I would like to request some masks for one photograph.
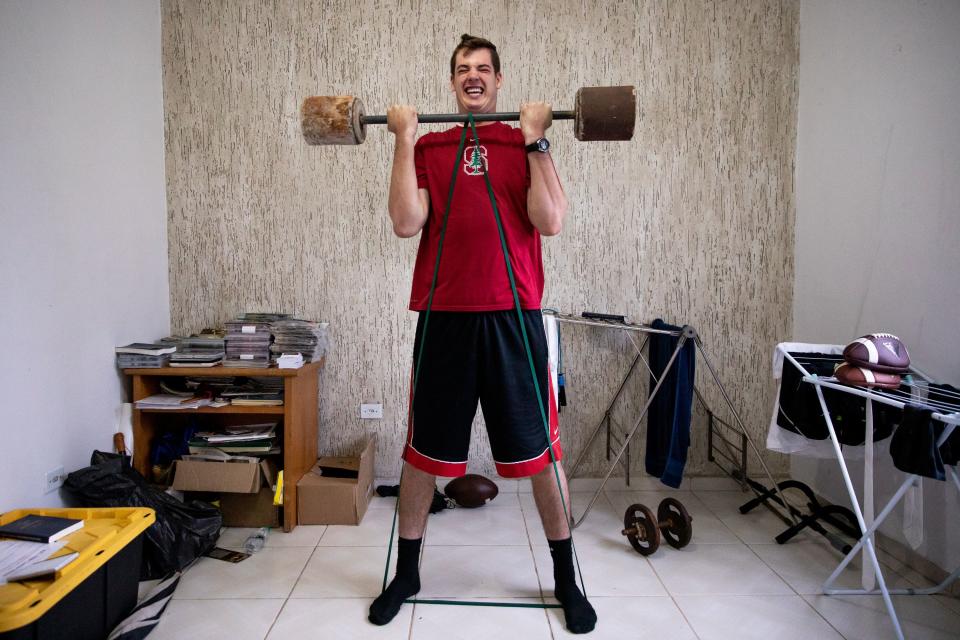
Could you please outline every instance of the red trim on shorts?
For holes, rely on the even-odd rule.
[[[433,475],[447,477],[459,477],[465,475],[467,468],[467,462],[462,462],[454,463],[437,460],[426,456],[415,450],[409,443],[405,448],[403,455],[403,459],[421,471]]]
[[[542,455],[527,461],[512,463],[505,463],[495,462],[498,475],[505,478],[523,478],[532,476],[541,472],[547,465],[551,464],[551,458],[550,451],[545,449]],[[553,454],[558,462],[562,459],[562,451],[560,442],[558,440],[553,443]]]

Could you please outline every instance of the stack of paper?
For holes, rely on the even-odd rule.
[[[276,432],[277,422],[256,424],[231,426],[225,428],[223,432],[202,431],[197,433],[189,442],[190,452],[194,454],[208,454],[210,449],[218,450],[228,454],[245,453],[272,453],[276,448]]]
[[[0,540],[0,584],[3,584],[19,575],[25,567],[29,567],[33,564],[47,560],[52,554],[57,552],[67,543],[64,539],[49,544],[16,540]]]
[[[276,361],[279,368],[284,369],[294,369],[301,368],[304,363],[304,357],[299,353],[290,354],[284,353],[278,357]]]
[[[210,398],[187,397],[171,394],[162,393],[153,395],[136,402],[136,408],[141,409],[158,409],[162,410],[195,409],[212,404]]]
[[[231,387],[221,392],[220,396],[224,399],[229,399],[232,404],[240,406],[278,406],[283,405],[283,378],[277,377],[260,377],[256,378],[249,378],[244,384]]]

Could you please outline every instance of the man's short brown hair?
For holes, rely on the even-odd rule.
[[[450,69],[451,77],[455,76],[456,56],[462,50],[469,52],[479,49],[489,49],[495,74],[500,74],[500,61],[496,46],[493,43],[486,39],[468,34],[462,34],[460,42],[454,50],[450,62]]]

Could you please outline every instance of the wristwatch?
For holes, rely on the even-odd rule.
[[[549,140],[544,137],[542,137],[524,147],[527,153],[534,152],[547,153],[551,147]]]

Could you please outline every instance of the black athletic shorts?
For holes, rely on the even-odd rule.
[[[538,385],[534,387],[516,310],[472,313],[454,312],[431,312],[425,345],[415,391],[411,380],[412,408],[403,458],[418,469],[434,475],[457,477],[466,473],[471,427],[479,400],[486,424],[493,457],[499,475],[508,478],[528,477],[540,472],[551,460],[546,431],[535,393],[540,394],[550,427],[550,441],[556,460],[561,458],[557,412],[548,365],[548,351],[541,312],[537,310],[523,311],[524,322],[532,353]],[[416,369],[426,314],[421,312],[417,325],[413,364]]]

